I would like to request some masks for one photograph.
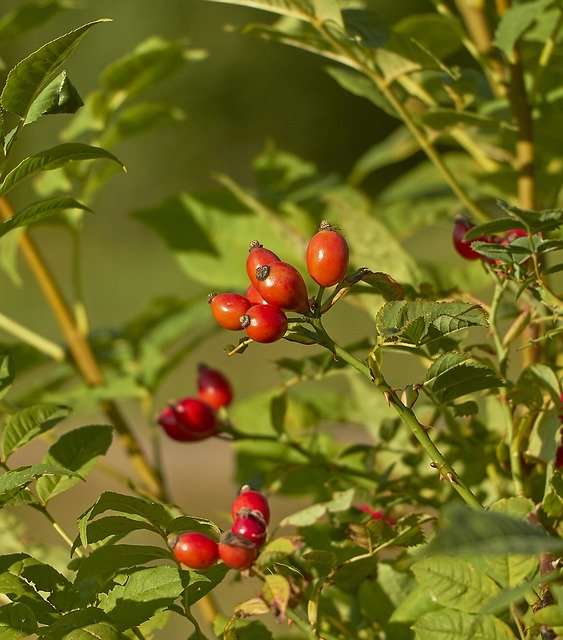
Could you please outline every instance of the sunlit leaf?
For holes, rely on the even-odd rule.
[[[70,408],[51,404],[40,404],[29,407],[23,409],[14,414],[8,422],[2,435],[2,449],[4,459],[8,457],[12,452],[18,449],[35,437],[51,429],[70,414]]]

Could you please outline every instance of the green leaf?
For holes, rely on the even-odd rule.
[[[493,129],[497,129],[503,124],[494,118],[466,111],[459,111],[454,109],[440,108],[433,108],[422,114],[421,119],[424,124],[429,127],[440,131],[449,129],[460,126]]]
[[[344,29],[344,24],[341,12],[338,4],[338,0],[311,0],[316,18],[322,22],[330,22],[342,29]]]
[[[435,13],[418,13],[400,19],[394,26],[394,30],[403,36],[413,40],[422,45],[427,50],[431,51],[437,58],[444,59],[461,49],[462,45],[458,35],[451,25],[449,18]]]
[[[65,0],[38,0],[34,2],[29,2],[5,13],[0,19],[0,43],[4,43],[46,22],[60,11],[69,7]]]
[[[495,511],[474,511],[460,504],[453,503],[445,507],[442,526],[430,543],[424,553],[430,555],[450,556],[471,555],[501,555],[512,554],[531,555],[546,551],[562,552],[563,548],[563,541],[546,535],[539,529],[526,522]]]
[[[419,147],[409,130],[404,126],[399,126],[382,141],[369,148],[355,163],[348,177],[349,184],[357,185],[364,181],[369,174],[379,169],[401,161],[411,157],[419,151]]]
[[[229,568],[223,563],[219,563],[201,573],[194,571],[182,571],[182,580],[185,587],[185,592],[184,597],[186,602],[191,606],[210,592],[222,581],[229,572]],[[186,574],[189,579],[187,586],[185,578]]]
[[[539,211],[523,209],[500,200],[496,202],[510,217],[521,222],[533,232],[545,232],[559,228],[563,223],[563,209],[548,209]]]
[[[118,513],[131,514],[142,519],[150,525],[154,531],[165,531],[172,518],[166,510],[163,505],[146,499],[134,496],[124,495],[112,492],[104,492],[92,507],[91,507],[78,518],[78,522],[81,540],[83,546],[88,545],[87,529],[89,522],[98,515],[107,511],[114,511]]]
[[[99,608],[91,607],[84,607],[86,608],[65,613],[45,630],[42,629],[42,638],[49,640],[120,640],[124,637],[116,628],[107,614]]]
[[[15,372],[14,369],[14,363],[10,351],[3,349],[0,352],[0,398],[2,398],[8,391],[14,379]]]
[[[340,86],[353,95],[367,99],[390,116],[398,118],[396,111],[377,87],[367,78],[362,74],[354,70],[341,67],[328,67],[326,71]],[[399,88],[399,96],[401,96],[401,92]],[[406,91],[403,97],[406,98]]]
[[[37,436],[51,429],[70,414],[70,408],[52,404],[40,404],[25,408],[15,413],[10,419],[5,427],[2,437],[2,442],[3,460],[7,459],[9,455]]]
[[[113,543],[134,531],[145,530],[156,532],[155,528],[143,521],[129,515],[127,516],[109,516],[90,521],[86,527],[88,544],[92,545],[111,537],[111,543]],[[80,537],[78,537],[73,545],[72,552],[80,545]]]
[[[6,604],[0,607],[0,638],[3,640],[17,640],[27,638],[32,634],[36,632],[38,627],[36,618],[30,606],[20,602],[13,602],[15,603]]]
[[[75,582],[80,582],[97,575],[112,574],[121,569],[127,569],[158,560],[172,560],[171,552],[167,549],[159,547],[144,545],[107,545],[96,548],[86,557],[77,560],[78,568]]]
[[[311,525],[328,513],[335,513],[348,510],[351,507],[355,494],[354,488],[335,493],[332,500],[322,503],[317,503],[300,511],[286,517],[280,522],[281,526],[292,525],[301,527]]]
[[[100,594],[100,606],[108,615],[119,630],[123,631],[139,625],[148,620],[158,613],[168,608],[184,589],[176,567],[161,566],[137,570],[128,575],[124,584],[115,586],[108,594]]]
[[[89,208],[68,196],[59,196],[35,202],[17,213],[9,219],[5,220],[0,223],[0,238],[14,228],[23,227],[41,221],[55,214],[71,209],[78,209],[86,211],[91,211]]]
[[[149,103],[142,104],[136,104],[119,112],[116,118],[105,131],[101,137],[99,142],[101,147],[108,148],[115,146],[119,144],[128,138],[148,131],[160,123],[168,121],[179,121],[185,118],[184,112],[177,108],[158,103],[153,104]]]
[[[10,71],[0,98],[1,103],[3,108],[25,120],[30,109],[35,99],[51,75],[73,52],[90,29],[97,24],[110,21],[107,19],[100,19],[84,25],[44,45],[19,63]]]
[[[46,477],[39,479],[36,486],[39,497],[45,503],[56,495],[75,485],[80,479],[84,479],[93,468],[98,458],[106,453],[112,441],[113,427],[106,425],[89,425],[71,431],[61,436],[58,441],[51,446],[43,461],[46,464],[61,465],[77,473],[81,477]]]
[[[376,330],[385,340],[397,340],[410,342],[414,344],[421,344],[440,335],[444,336],[462,329],[469,327],[487,326],[487,318],[484,310],[478,305],[461,302],[438,302],[422,300],[414,301],[390,301],[383,306],[376,316]]]
[[[170,41],[154,36],[139,44],[133,52],[107,66],[100,77],[100,82],[106,91],[120,94],[120,101],[138,94],[176,73],[189,60],[198,60],[206,55],[201,51],[187,49],[183,41]]]
[[[226,2],[229,4],[251,7],[268,11],[281,15],[302,19],[307,19],[314,15],[313,9],[310,3],[305,0],[209,0],[215,2]]]
[[[63,166],[72,161],[102,159],[111,160],[124,168],[121,162],[111,153],[101,148],[80,143],[64,143],[38,153],[24,159],[8,173],[0,184],[0,195],[4,195],[24,179],[38,172],[52,170]]]
[[[416,640],[517,640],[510,629],[505,623],[491,615],[479,616],[464,612],[448,609],[444,609],[428,613],[417,620],[413,627],[416,633]]]
[[[503,14],[496,30],[494,37],[494,45],[504,52],[509,59],[513,61],[513,50],[516,43],[525,31],[530,28],[546,9],[552,4],[553,0],[534,0],[527,2],[521,3],[510,6]]]
[[[175,518],[170,522],[166,528],[166,534],[178,533],[182,533],[186,531],[192,531],[204,533],[217,539],[221,533],[221,531],[217,525],[210,519],[183,515]]]
[[[170,198],[155,206],[134,212],[133,217],[146,224],[158,233],[173,253],[183,271],[192,279],[211,287],[230,288],[244,291],[248,285],[244,262],[250,241],[257,239],[265,246],[269,247],[286,260],[303,259],[303,254],[292,238],[277,231],[273,225],[265,225],[262,219],[246,210],[229,196],[222,193],[202,198],[196,198],[190,195],[183,194]]]
[[[503,381],[499,379],[493,369],[487,365],[475,359],[469,353],[449,352],[440,356],[428,369],[424,385],[436,398],[440,403],[448,403],[458,398],[474,392],[504,386]]]
[[[478,572],[471,563],[460,558],[440,557],[434,556],[417,562],[411,567],[419,585],[424,589],[442,606],[470,613],[477,613],[481,610],[483,603],[497,595],[500,591],[500,587],[490,578],[486,575]]]
[[[47,475],[65,476],[66,475],[74,475],[74,472],[58,466],[43,464],[37,464],[26,466],[3,473],[0,477],[0,505],[13,497],[17,492],[26,487],[37,478]]]
[[[64,113],[74,113],[84,104],[78,92],[67,76],[65,70],[50,83],[41,92],[30,107],[24,124],[29,124],[33,122],[43,115],[50,115]]]
[[[390,618],[390,622],[403,623],[414,622],[420,618],[426,613],[440,609],[442,608],[432,597],[426,589],[419,586],[408,593],[395,608]]]

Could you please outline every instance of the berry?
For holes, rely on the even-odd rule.
[[[454,246],[459,255],[468,260],[474,260],[482,258],[483,256],[471,248],[471,242],[478,240],[486,241],[488,238],[481,237],[471,241],[465,241],[464,237],[468,230],[476,226],[466,218],[462,216],[457,216],[454,224],[452,237]]]
[[[307,249],[306,256],[307,270],[314,281],[322,287],[331,287],[340,281],[345,274],[348,267],[349,255],[349,247],[344,237],[330,225],[328,221],[322,220],[319,231],[310,239]]]
[[[209,294],[208,301],[211,307],[212,314],[219,325],[229,330],[238,331],[242,329],[240,319],[242,315],[244,315],[251,305],[247,298],[237,293],[222,293],[218,294]]]
[[[257,282],[253,284],[266,302],[283,309],[294,310],[300,313],[308,313],[310,309],[306,285],[299,271],[292,265],[285,262],[279,261],[256,268],[256,275]]]
[[[240,319],[241,324],[249,338],[257,342],[264,343],[269,343],[274,342],[282,338],[286,331],[288,324],[286,315],[279,307],[269,304],[259,304],[251,307]]]
[[[169,539],[169,544],[176,559],[190,569],[207,569],[214,565],[219,557],[219,550],[218,543],[210,537],[202,533],[196,532],[187,532],[178,536],[174,536]]]
[[[176,440],[185,441],[190,441],[201,440],[215,434],[217,424],[215,412],[210,406],[198,398],[192,397],[187,397],[164,409],[158,417],[158,422],[169,436]]]
[[[264,544],[267,534],[267,528],[265,520],[259,511],[252,511],[246,508],[239,511],[234,521],[230,531],[234,533],[249,539],[259,548]]]
[[[215,409],[228,406],[231,402],[233,397],[232,387],[228,379],[219,371],[206,366],[205,364],[200,364],[198,368],[198,393],[199,399]]]
[[[233,502],[231,509],[231,515],[233,520],[235,520],[238,514],[245,509],[251,512],[256,511],[262,516],[266,524],[268,524],[270,520],[270,511],[268,502],[265,496],[260,492],[251,488],[250,486],[244,485],[238,495]]]
[[[267,304],[264,299],[254,286],[253,284],[250,284],[246,290],[245,297],[250,301],[251,305],[260,304]]]
[[[260,267],[280,260],[280,258],[273,252],[265,248],[257,241],[255,240],[250,242],[249,248],[249,252],[246,259],[246,268],[247,274],[253,286],[256,287],[256,270]]]
[[[244,570],[250,568],[258,554],[258,548],[252,541],[245,537],[229,531],[222,534],[218,546],[219,556],[227,567],[239,570]]]
[[[561,469],[563,466],[563,444],[560,444],[557,449],[556,451],[555,460],[555,469]]]
[[[162,410],[157,419],[158,424],[160,425],[170,438],[179,441],[194,441],[202,438],[194,437],[189,429],[183,423],[179,421],[172,406],[167,406]]]

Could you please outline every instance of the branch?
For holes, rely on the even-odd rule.
[[[20,245],[23,253],[55,316],[69,348],[73,363],[81,376],[89,386],[94,387],[104,385],[105,377],[95,358],[88,340],[80,332],[62,292],[33,240],[25,233],[20,236]],[[132,464],[146,489],[158,499],[165,499],[165,491],[161,479],[155,471],[143,452],[136,438],[116,403],[109,400],[104,400],[99,404],[118,432],[120,440],[131,460]],[[14,209],[6,197],[0,199],[0,219],[8,219],[14,215]]]

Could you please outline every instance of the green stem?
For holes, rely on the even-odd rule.
[[[66,358],[65,350],[57,344],[29,329],[0,312],[0,328],[11,335],[15,337],[19,340],[31,346],[40,352],[44,353],[52,359],[58,362],[64,362]]]
[[[490,221],[490,215],[473,200],[461,185],[457,178],[444,162],[440,154],[435,148],[422,130],[415,122],[401,100],[397,98],[390,85],[383,75],[374,68],[368,66],[348,49],[342,46],[338,40],[329,32],[323,22],[312,19],[312,24],[326,40],[338,51],[343,62],[354,68],[371,80],[386,99],[409,130],[421,148],[434,165],[452,191],[474,217],[481,222]]]
[[[388,403],[396,411],[403,422],[408,426],[431,460],[431,466],[439,471],[440,477],[448,481],[452,487],[469,506],[476,509],[484,508],[479,501],[461,479],[454,469],[445,459],[428,435],[424,426],[420,423],[411,409],[403,404],[398,396],[381,375],[375,380],[369,367],[333,341],[324,328],[320,319],[314,319],[310,322],[315,328],[320,338],[320,344],[353,367],[360,373],[372,380],[385,397]]]
[[[515,429],[514,417],[509,405],[506,389],[502,388],[499,392],[499,398],[506,427],[511,474],[515,492],[519,496],[524,496],[523,474],[520,448],[522,439],[519,430]],[[509,346],[501,336],[498,324],[498,316],[501,303],[508,284],[508,280],[497,281],[490,309],[490,326],[494,344],[496,349],[500,376],[504,379],[507,374]]]

